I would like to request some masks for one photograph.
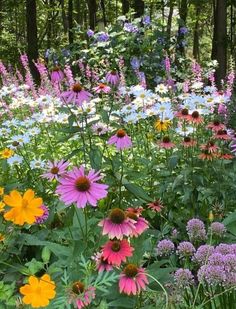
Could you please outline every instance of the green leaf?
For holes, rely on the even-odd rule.
[[[91,167],[97,170],[99,170],[101,168],[102,162],[102,155],[101,151],[97,148],[92,148],[90,152],[89,151],[89,155],[91,166]]]
[[[146,201],[152,201],[152,200],[144,190],[139,186],[135,184],[127,183],[124,184],[124,185],[128,191],[132,193],[132,194],[138,198],[143,200]]]

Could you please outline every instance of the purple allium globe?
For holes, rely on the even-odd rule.
[[[226,274],[223,266],[217,266],[207,265],[203,265],[199,270],[197,275],[199,282],[204,283],[215,286],[218,285],[223,285],[226,280]]]
[[[174,279],[178,287],[185,288],[193,284],[194,282],[194,277],[192,273],[189,269],[185,269],[181,268],[177,270],[174,275]]]
[[[172,254],[174,252],[175,246],[173,242],[167,239],[166,239],[159,241],[159,243],[157,245],[157,255],[160,256],[168,256]]]
[[[214,252],[214,247],[210,245],[201,245],[197,250],[192,259],[193,261],[201,265],[205,264],[208,260],[209,256]]]
[[[222,237],[223,237],[226,231],[226,229],[223,223],[217,222],[213,222],[210,227],[210,232],[211,232],[213,236]]]
[[[202,241],[206,240],[206,232],[204,224],[201,220],[194,218],[190,220],[187,223],[186,230],[187,228],[187,233],[191,241],[196,242]]]
[[[186,257],[190,257],[194,254],[196,250],[192,243],[190,242],[184,241],[180,243],[179,244],[177,248],[177,254],[178,254],[180,258]]]

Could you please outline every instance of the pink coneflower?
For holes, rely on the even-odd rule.
[[[189,119],[190,115],[189,114],[189,110],[186,108],[182,109],[179,113],[178,111],[175,116],[180,119],[185,119],[183,120]]]
[[[76,281],[78,282],[74,282],[71,289],[69,297],[69,303],[73,303],[79,309],[83,308],[89,305],[95,297],[95,287],[90,286],[86,288],[85,287],[84,283],[80,282],[82,281]]]
[[[174,148],[175,146],[175,144],[171,142],[170,138],[168,136],[164,136],[162,140],[163,141],[159,143],[161,144],[159,144],[161,148],[170,149]]]
[[[227,133],[227,131],[225,130],[219,130],[219,132],[218,130],[214,136],[215,139],[226,140],[230,140],[231,138]]]
[[[219,154],[215,152],[211,152],[208,150],[202,150],[202,153],[198,155],[198,158],[202,160],[213,161],[211,160],[215,159],[219,157]]]
[[[52,70],[51,75],[51,79],[52,83],[59,82],[62,80],[63,80],[64,76],[64,74],[62,70],[61,70],[59,66],[55,66]]]
[[[196,141],[191,138],[192,137],[186,136],[185,135],[183,142],[181,143],[185,148],[192,147],[196,145]]]
[[[100,136],[106,134],[107,131],[109,130],[104,124],[100,123],[95,123],[97,124],[93,124],[92,127],[92,131],[96,134]]]
[[[91,206],[97,206],[97,201],[107,196],[108,192],[107,191],[108,185],[96,183],[103,177],[99,176],[99,172],[95,172],[93,169],[89,171],[88,175],[86,177],[84,167],[80,165],[80,168],[75,167],[72,171],[66,173],[63,177],[59,179],[59,183],[60,183],[57,187],[56,191],[60,196],[61,200],[67,205],[74,203],[76,203],[78,208],[84,208],[88,202]]]
[[[116,134],[109,138],[111,139],[108,140],[108,144],[115,144],[118,151],[119,150],[120,150],[128,148],[132,146],[131,138],[129,137],[123,129],[119,129],[116,133]]]
[[[54,179],[58,180],[60,176],[61,178],[65,173],[66,175],[66,170],[70,163],[63,160],[59,161],[55,161],[53,162],[49,161],[48,164],[49,171],[46,173],[42,174],[41,178],[42,177],[52,181]]]
[[[212,130],[212,131],[216,131],[223,130],[225,129],[225,125],[221,123],[217,120],[214,120],[214,121],[208,124],[207,127],[208,128]]]
[[[120,78],[118,72],[113,70],[114,71],[111,71],[106,74],[106,78],[107,82],[115,86],[115,85],[119,84],[120,80]]]
[[[141,291],[146,289],[146,285],[148,284],[148,280],[144,269],[142,268],[138,268],[136,265],[132,264],[128,264],[124,269],[120,276],[119,283],[119,287],[120,293],[124,293],[129,295],[133,294],[134,295],[139,294]]]
[[[135,221],[127,217],[124,211],[118,208],[113,208],[115,209],[112,209],[108,218],[106,218],[100,222],[99,221],[99,226],[103,227],[102,235],[107,235],[111,239],[115,238],[119,239],[123,239],[124,236],[130,236],[135,228],[134,223],[135,225]]]
[[[234,155],[227,153],[223,153],[225,154],[221,154],[219,158],[221,159],[228,160],[232,160],[234,157]]]
[[[156,212],[161,212],[163,207],[164,207],[160,199],[157,200],[153,202],[148,204],[148,208]]]
[[[214,142],[210,140],[211,141],[209,141],[205,144],[200,145],[200,149],[204,151],[205,150],[209,152],[210,153],[216,153],[218,151],[219,147],[217,145],[216,146]]]
[[[101,82],[98,86],[93,88],[93,90],[97,93],[106,93],[106,94],[110,92],[111,88],[107,85],[102,83]]]
[[[93,258],[94,259],[96,264],[96,268],[98,271],[99,272],[107,271],[108,272],[112,270],[113,270],[113,266],[112,265],[108,263],[108,261],[104,259],[102,252],[98,252]]]
[[[83,88],[79,83],[75,83],[72,87],[71,90],[63,92],[61,95],[64,100],[65,98],[65,102],[68,103],[73,103],[78,105],[81,106],[83,102],[87,102],[89,101],[92,94],[85,90]]]
[[[147,220],[140,216],[136,213],[136,215],[134,212],[130,211],[126,211],[126,216],[134,220],[135,222],[134,224],[135,228],[130,236],[134,237],[138,237],[140,235],[147,229],[148,229],[149,224]]]
[[[126,214],[128,212],[136,215],[139,216],[141,215],[143,211],[143,207],[139,206],[140,207],[134,208],[130,207],[126,209]]]
[[[105,260],[107,260],[109,264],[111,264],[115,266],[120,266],[122,262],[126,262],[126,258],[132,256],[132,251],[133,253],[134,248],[130,246],[128,241],[124,239],[122,240],[109,240],[103,247],[102,253]]]
[[[194,111],[194,113],[193,111],[189,118],[186,119],[190,122],[190,123],[197,124],[197,125],[202,123],[203,121],[203,119],[200,115],[198,111]]]

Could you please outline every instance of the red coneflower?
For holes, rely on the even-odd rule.
[[[184,140],[181,144],[186,148],[195,146],[196,145],[196,141],[191,138],[192,137],[186,136],[185,135]]]
[[[200,149],[204,151],[205,150],[206,150],[210,153],[216,153],[218,151],[219,147],[217,145],[216,146],[214,142],[210,140],[211,141],[209,141],[205,144],[200,145]]]
[[[137,212],[135,213],[134,211],[130,211],[130,207],[126,212],[127,217],[128,217],[134,220],[135,221],[134,226],[135,228],[130,236],[137,237],[143,233],[146,229],[148,229],[149,224],[147,220],[140,216]]]
[[[161,143],[159,144],[161,148],[170,149],[171,149],[175,147],[175,144],[171,142],[170,138],[168,136],[164,136]]]
[[[201,154],[199,154],[198,158],[202,160],[213,161],[211,160],[215,159],[219,157],[219,154],[216,152],[211,152],[208,150],[203,150]]]
[[[113,265],[116,266],[120,266],[122,262],[126,262],[126,258],[132,256],[132,252],[134,251],[134,248],[130,246],[128,241],[124,239],[122,240],[110,240],[103,246],[102,255],[103,253],[103,258],[108,261],[108,263]]]
[[[106,94],[110,92],[111,88],[107,85],[103,83],[100,83],[99,85],[93,88],[93,90],[97,93],[106,93]]]
[[[214,138],[222,140],[230,140],[231,138],[227,133],[227,131],[225,130],[218,130],[214,136]]]
[[[185,119],[183,120],[189,119],[190,115],[189,114],[189,110],[187,108],[183,108],[181,111],[177,112],[175,116],[180,119]]]
[[[198,111],[194,111],[189,117],[190,118],[185,119],[192,123],[197,125],[202,123],[203,121],[203,119],[200,115]]]
[[[231,160],[235,157],[233,155],[228,153],[225,153],[220,155],[220,159],[229,160]]]
[[[225,125],[219,122],[219,120],[214,120],[214,121],[208,124],[206,128],[208,128],[212,130],[212,131],[216,131],[223,130],[225,129]]]
[[[92,258],[95,262],[96,264],[96,268],[98,271],[99,272],[107,271],[108,272],[112,270],[113,270],[113,266],[112,265],[108,263],[108,261],[104,259],[102,252],[99,252],[95,254]]]
[[[163,207],[164,207],[160,199],[157,200],[153,202],[148,204],[148,208],[149,208],[154,211],[157,212],[161,212]]]

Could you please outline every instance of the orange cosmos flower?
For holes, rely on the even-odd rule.
[[[54,281],[53,282],[48,274],[44,274],[41,278],[38,278],[34,276],[30,276],[29,279],[29,284],[23,285],[20,289],[20,293],[24,295],[23,299],[22,299],[24,304],[29,305],[30,305],[34,308],[45,307],[49,305],[49,300],[53,299],[54,298],[56,294],[55,289],[56,287]]]
[[[35,198],[35,194],[33,190],[29,189],[24,193],[23,198],[20,193],[16,190],[11,191],[9,195],[5,195],[4,198],[4,203],[12,208],[11,210],[5,213],[4,217],[7,221],[11,221],[15,224],[22,225],[25,223],[31,224],[35,222],[36,218],[37,217],[41,216],[43,214],[43,210],[40,206],[44,203],[43,202],[42,198]]]
[[[11,157],[14,153],[14,151],[10,149],[6,148],[0,152],[0,154],[3,159],[7,159]]]

